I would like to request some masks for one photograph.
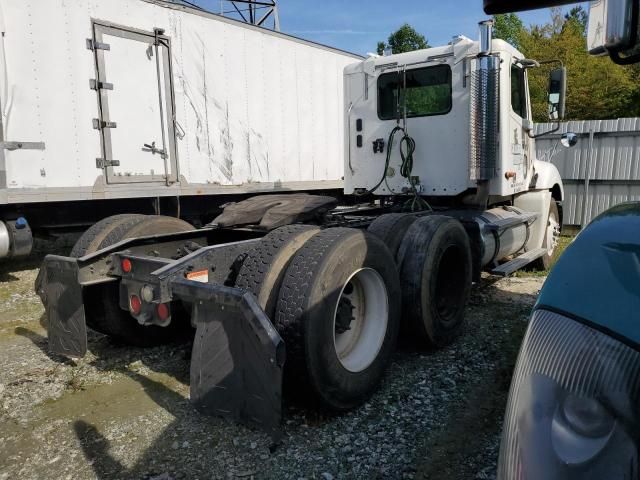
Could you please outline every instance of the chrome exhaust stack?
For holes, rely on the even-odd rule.
[[[479,45],[479,51],[478,56],[486,56],[491,55],[492,51],[493,30],[494,20],[485,20],[479,23],[480,36]]]
[[[492,54],[493,20],[487,20],[479,23],[480,31],[479,52],[474,62],[471,78],[471,94],[470,117],[471,121],[470,164],[470,179],[479,182],[490,180],[495,177],[499,150],[498,134],[499,128],[500,59]]]

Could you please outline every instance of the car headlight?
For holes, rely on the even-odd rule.
[[[610,479],[638,479],[638,441],[640,437],[640,353],[624,343],[579,322],[546,310],[535,310],[524,340],[514,374],[505,419],[498,471],[498,480]]]

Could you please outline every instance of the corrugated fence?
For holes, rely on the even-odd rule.
[[[564,225],[583,226],[602,212],[619,203],[630,201],[640,201],[640,118],[625,118],[614,120],[574,121],[563,123],[559,132],[536,139],[537,159],[551,161],[558,169],[564,182]],[[569,150],[560,144],[562,133],[573,132],[578,135],[578,144]],[[535,124],[535,134],[552,129],[554,124]]]

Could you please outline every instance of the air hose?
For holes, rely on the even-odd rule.
[[[399,143],[399,147],[401,159],[400,173],[402,177],[408,179],[411,186],[411,190],[412,198],[403,204],[403,210],[415,211],[419,211],[431,208],[427,202],[420,197],[416,188],[417,184],[416,180],[412,174],[414,164],[414,160],[413,156],[416,148],[416,143],[414,139],[408,135],[405,128],[398,125],[391,132],[387,144],[387,150],[383,174],[379,182],[371,189],[358,195],[362,196],[374,193],[386,180],[393,150],[393,143],[397,134],[402,132],[402,136]],[[390,191],[394,193],[391,188],[387,185]]]
[[[383,172],[382,177],[378,183],[372,188],[357,195],[362,196],[371,194],[375,192],[382,184],[386,179],[388,171],[391,158],[392,148],[394,138],[396,134],[400,131],[405,132],[404,128],[403,128],[398,125],[391,132],[387,144],[387,151],[385,163]]]
[[[360,197],[374,193],[384,182],[391,193],[395,193],[392,188],[388,185],[387,180],[393,147],[393,142],[397,133],[402,132],[402,137],[400,140],[399,145],[401,160],[400,175],[410,181],[412,198],[403,204],[403,210],[418,211],[427,209],[431,210],[430,205],[423,199],[419,196],[416,186],[418,181],[412,174],[414,163],[413,155],[416,149],[416,142],[407,132],[407,116],[406,93],[407,86],[406,77],[406,70],[398,71],[398,76],[402,75],[402,80],[403,95],[397,95],[396,105],[397,115],[397,125],[391,132],[387,144],[387,150],[385,163],[382,177],[378,183],[371,189],[359,194]],[[401,116],[401,96],[404,110],[402,117],[403,126],[400,126]]]

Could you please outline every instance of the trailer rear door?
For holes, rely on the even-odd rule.
[[[91,46],[95,53],[97,79],[91,84],[98,92],[99,119],[94,119],[94,128],[100,130],[102,142],[102,155],[97,162],[97,166],[104,169],[107,183],[136,183],[163,182],[168,185],[178,180],[172,85],[170,39],[161,31],[145,32],[95,22],[94,27],[94,37]]]

